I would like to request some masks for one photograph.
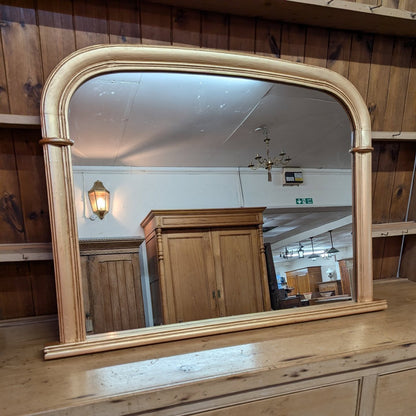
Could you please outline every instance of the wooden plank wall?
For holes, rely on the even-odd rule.
[[[326,67],[342,74],[355,85],[368,105],[374,131],[416,131],[416,51],[414,39],[351,32],[244,17],[185,9],[132,0],[87,0],[13,0],[0,3],[0,113],[38,115],[40,95],[45,80],[57,63],[71,52],[89,45],[101,43],[128,43],[172,45],[242,51]],[[375,185],[373,196],[375,221],[381,222],[385,219],[402,218],[406,210],[411,159],[414,154],[413,144],[381,143],[375,145],[373,181]],[[22,204],[25,235],[15,229],[10,235],[3,233],[4,227],[11,227],[9,223],[0,222],[1,238],[11,241],[38,241],[49,238],[48,224],[45,219],[46,205],[41,211]],[[9,170],[0,179],[0,188],[6,183],[17,200],[30,199],[32,187],[24,184],[23,176],[28,175],[41,189],[33,201],[35,205],[45,201],[43,170],[36,164],[29,174],[18,167],[14,174]],[[401,238],[375,242],[375,278],[396,276],[401,244]],[[4,154],[10,151],[11,141],[5,136],[15,133],[7,132],[0,139],[1,163],[13,163]],[[416,11],[415,0],[389,1],[389,6]],[[405,253],[416,250],[416,241],[408,239],[405,245]],[[37,212],[38,219],[30,222],[24,215],[29,212]],[[28,159],[23,146],[16,155],[16,163],[19,158]],[[416,198],[412,198],[411,212],[415,211]],[[372,5],[376,0],[359,0]]]
[[[0,244],[5,244],[39,242],[50,242],[50,235],[48,205],[46,195],[46,183],[44,171],[42,150],[38,143],[40,134],[38,130],[1,128],[0,133]],[[55,288],[53,274],[53,263],[49,261],[37,261],[39,262],[0,263],[0,319],[7,319],[56,313],[56,307]]]

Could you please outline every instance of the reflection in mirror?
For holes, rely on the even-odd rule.
[[[197,309],[202,301],[195,288],[204,287],[219,314],[203,317],[224,316],[347,300],[354,296],[350,279],[353,259],[352,240],[352,186],[350,149],[352,128],[348,115],[340,103],[327,93],[309,88],[254,79],[215,75],[149,72],[119,72],[96,76],[88,80],[75,91],[69,106],[69,133],[75,143],[72,150],[76,210],[80,240],[87,333],[96,333],[202,319]],[[193,291],[182,297],[185,269],[180,270],[182,278],[176,286],[174,278],[161,286],[153,284],[159,272],[154,264],[146,265],[145,234],[140,224],[152,210],[197,210],[247,207],[265,207],[263,231],[268,266],[255,279],[255,286],[246,291],[238,285],[244,271],[233,272],[229,282],[221,281],[220,288],[207,282],[206,275],[193,269],[186,272],[194,276]],[[292,159],[284,169],[274,165],[270,183],[265,169],[252,170],[246,167],[256,154],[266,155],[263,132],[266,127],[269,135],[271,157],[284,152]],[[87,193],[96,180],[100,180],[111,193],[110,211],[102,221],[94,221]],[[170,320],[156,306],[166,297],[166,309],[172,310],[174,304],[189,301],[191,306],[185,320],[173,314]],[[218,306],[221,294],[223,303],[238,296],[237,304],[260,297],[259,306],[243,310]],[[257,225],[252,224],[251,242],[260,236]],[[163,253],[173,259],[173,248],[169,247]],[[304,181],[290,182],[295,174]],[[339,250],[335,254],[327,252],[332,246]],[[317,260],[309,258],[312,253],[320,255]],[[216,237],[211,234],[205,238],[212,242]],[[240,240],[232,240],[236,251]],[[212,270],[219,270],[214,259]],[[226,231],[237,228],[234,222]]]

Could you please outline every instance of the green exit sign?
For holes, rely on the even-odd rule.
[[[313,199],[311,198],[296,198],[296,203],[297,205],[308,204],[313,204]]]

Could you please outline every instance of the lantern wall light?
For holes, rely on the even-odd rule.
[[[93,212],[102,220],[109,211],[110,201],[110,192],[106,189],[101,181],[97,180],[92,187],[88,192],[88,196],[90,201],[91,207]]]

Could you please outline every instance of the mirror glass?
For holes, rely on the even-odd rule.
[[[133,250],[140,251],[141,264],[140,285],[135,286],[136,295],[143,303],[143,319],[132,324],[131,328],[153,325],[152,302],[146,269],[144,235],[140,223],[151,210],[257,207],[265,207],[263,230],[269,276],[272,309],[284,309],[345,300],[354,297],[351,282],[353,252],[351,235],[352,223],[351,123],[342,105],[332,95],[310,88],[255,79],[217,75],[149,71],[145,72],[115,72],[93,77],[81,85],[71,97],[68,114],[69,134],[74,143],[71,149],[72,155],[78,235],[80,240],[139,240]],[[99,179],[111,193],[109,213],[101,220],[93,215],[88,199],[88,189]],[[284,152],[289,159],[282,166],[278,164],[271,169],[271,179],[265,168],[252,169],[248,167],[257,155],[266,156],[267,139],[271,159]],[[91,282],[83,282],[88,334],[103,332],[94,328],[93,303]]]

